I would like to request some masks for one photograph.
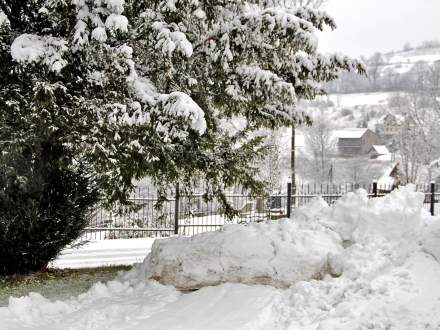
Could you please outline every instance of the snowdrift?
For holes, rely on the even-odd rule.
[[[291,220],[245,226],[229,226],[220,231],[188,238],[177,238],[162,240],[154,244],[152,253],[134,269],[105,284],[98,283],[86,293],[66,301],[51,301],[38,294],[20,298],[10,298],[9,307],[0,308],[0,329],[182,329],[203,330],[207,329],[342,330],[352,329],[405,330],[440,330],[440,218],[430,216],[423,208],[423,196],[408,187],[394,192],[383,198],[369,200],[363,190],[349,194],[330,207],[321,198],[296,211]],[[193,288],[215,284],[190,293],[185,293],[148,279],[154,279],[183,288]],[[272,285],[254,285],[224,282],[266,283]]]
[[[353,249],[343,249],[354,244],[374,243],[378,246],[388,246],[392,241],[395,245],[405,244],[396,258],[402,258],[417,244],[422,231],[424,220],[428,216],[423,207],[424,194],[412,192],[412,188],[404,188],[382,198],[368,199],[366,191],[360,190],[355,193],[349,193],[330,207],[319,197],[310,204],[297,210],[293,215],[292,219],[245,226],[239,225],[229,225],[219,231],[202,234],[190,238],[178,237],[155,242],[149,255],[144,262],[143,268],[147,279],[155,280],[166,285],[171,285],[179,289],[188,290],[225,283],[264,284],[279,287],[288,287],[298,282],[322,278],[326,275],[339,276],[343,273],[347,258]],[[440,251],[435,251],[436,245],[434,236],[425,247],[435,255]]]

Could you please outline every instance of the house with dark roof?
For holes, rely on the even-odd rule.
[[[379,125],[381,125],[382,131],[384,135],[390,136],[394,136],[399,134],[401,130],[402,125],[405,119],[404,117],[400,115],[396,115],[389,113],[388,113],[382,117],[379,121]]]
[[[358,156],[367,155],[373,147],[375,145],[381,145],[381,142],[379,136],[368,128],[348,128],[336,131],[337,145],[338,151],[340,155],[345,156]]]

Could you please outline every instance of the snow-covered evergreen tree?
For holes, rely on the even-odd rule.
[[[247,132],[262,127],[277,127],[288,124],[292,120],[303,121],[308,119],[294,111],[298,98],[311,99],[322,92],[319,82],[335,79],[341,70],[364,70],[358,62],[339,56],[324,56],[318,53],[314,30],[336,25],[327,14],[309,9],[295,8],[274,1],[204,1],[182,0],[169,1],[75,0],[70,3],[62,0],[42,0],[16,3],[2,2],[2,35],[5,81],[17,85],[8,91],[1,101],[12,115],[27,121],[30,125],[48,130],[47,135],[53,137],[89,163],[99,182],[104,183],[108,193],[129,191],[132,176],[152,175],[157,181],[169,183],[183,176],[191,176],[196,171],[203,172],[217,190],[235,181],[244,184],[250,179],[251,168],[238,160],[251,155],[258,143],[249,141]],[[233,136],[223,134],[219,121],[241,115],[248,121],[245,130]]]
[[[233,212],[226,202],[223,189],[234,184],[256,191],[263,186],[256,179],[255,159],[265,155],[261,137],[251,134],[260,128],[276,128],[296,122],[307,122],[309,118],[296,110],[297,99],[312,99],[323,92],[321,82],[336,79],[341,71],[354,70],[364,73],[364,67],[358,62],[340,55],[324,56],[317,51],[317,40],[314,32],[328,26],[334,29],[335,23],[325,12],[293,7],[291,1],[166,0],[0,0],[0,179],[7,185],[0,195],[0,204],[9,214],[0,219],[3,241],[17,238],[15,233],[3,231],[12,219],[21,219],[14,228],[33,227],[34,233],[16,244],[29,250],[7,250],[9,260],[14,260],[16,254],[33,256],[35,250],[29,240],[40,243],[41,237],[47,237],[46,249],[36,265],[23,264],[21,269],[41,267],[80,232],[87,208],[100,197],[110,202],[126,202],[132,188],[132,180],[148,176],[163,187],[183,180],[189,187],[193,176],[202,177],[206,182],[208,197],[216,197],[222,201],[227,212]],[[34,216],[23,208],[7,209],[10,201],[27,195],[22,204],[31,201]],[[44,220],[56,225],[61,219],[76,223],[59,229],[51,225],[50,234],[44,232]],[[246,123],[232,133],[225,124],[238,117]],[[64,228],[72,228],[67,235]]]
[[[247,133],[262,127],[274,128],[287,125],[293,121],[303,122],[308,120],[307,116],[296,110],[297,99],[312,99],[323,92],[319,83],[335,79],[341,71],[354,69],[363,72],[362,64],[339,55],[325,56],[317,52],[317,41],[314,32],[328,26],[335,27],[335,23],[326,13],[310,9],[292,7],[287,1],[197,1],[187,0],[165,1],[155,0],[136,4],[136,8],[142,8],[140,16],[134,25],[138,27],[132,44],[139,70],[146,76],[158,92],[166,94],[183,93],[191,98],[203,111],[207,129],[205,134],[197,137],[199,145],[203,145],[203,141],[210,141],[208,146],[222,152],[222,148],[214,147],[220,142],[225,141],[219,123],[238,117],[245,118],[247,122],[239,141],[226,141],[225,145],[236,152],[233,146],[243,146],[240,142],[247,139]],[[237,169],[235,179],[240,181],[240,173],[246,173],[246,166],[244,172]],[[211,157],[214,162],[217,157]]]
[[[151,176],[157,183],[168,184],[197,175],[204,176],[213,195],[221,195],[222,188],[237,183],[249,188],[258,188],[251,160],[261,155],[260,138],[250,138],[250,133],[262,127],[276,128],[290,123],[307,121],[308,117],[296,111],[297,99],[312,99],[323,92],[320,83],[335,79],[341,71],[354,69],[363,72],[361,63],[339,55],[325,56],[317,52],[316,29],[321,30],[326,26],[335,27],[335,23],[326,13],[310,9],[296,8],[277,1],[173,0],[129,0],[54,0],[12,1],[0,0],[1,48],[1,83],[2,149],[15,148],[19,145],[38,144],[38,140],[49,140],[62,146],[72,157],[72,167],[80,163],[87,168],[91,179],[111,201],[127,198],[133,177]],[[234,134],[225,134],[221,123],[239,115],[247,121],[244,129]]]

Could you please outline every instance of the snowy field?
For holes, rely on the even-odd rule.
[[[336,107],[341,108],[352,108],[357,106],[378,105],[386,105],[389,98],[396,94],[391,92],[377,92],[373,93],[363,93],[341,94],[332,94],[321,98],[328,99],[333,102]]]
[[[266,329],[317,330],[385,329],[406,330],[440,330],[440,218],[430,216],[423,208],[424,195],[412,192],[410,186],[379,199],[368,199],[365,191],[348,194],[330,207],[321,199],[316,199],[309,205],[296,210],[292,219],[245,226],[229,225],[220,231],[206,233],[189,238],[185,237],[156,240],[148,257],[132,270],[105,284],[97,283],[85,294],[62,301],[51,301],[36,293],[20,298],[11,298],[8,307],[0,308],[0,329]],[[196,291],[179,291],[177,288],[201,288]]]
[[[382,72],[386,72],[388,70],[393,70],[393,71],[401,74],[409,72],[413,68],[415,64],[421,61],[431,64],[435,62],[440,60],[440,48],[429,48],[425,49],[417,49],[409,51],[399,52],[393,54],[389,54],[385,56],[388,65],[383,66],[381,70]]]

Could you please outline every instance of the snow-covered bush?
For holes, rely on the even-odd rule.
[[[38,271],[44,269],[51,260],[55,258],[62,249],[77,238],[86,225],[88,220],[87,216],[93,206],[97,201],[98,195],[95,189],[91,188],[87,179],[79,170],[71,171],[61,149],[52,145],[45,145],[37,152],[42,156],[34,160],[35,151],[27,149],[21,151],[20,156],[14,155],[6,160],[4,155],[0,155],[0,178],[0,275],[25,274],[31,271]]]

